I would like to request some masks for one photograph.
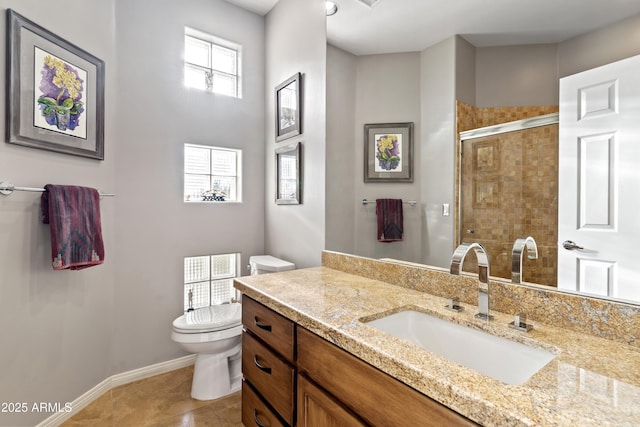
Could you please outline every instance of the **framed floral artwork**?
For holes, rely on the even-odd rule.
[[[7,9],[7,37],[8,43],[7,62],[7,142],[20,145],[102,160],[104,156],[104,62],[94,56],[11,10]]]
[[[365,147],[364,154],[364,182],[413,182],[413,129],[414,125],[411,121],[404,123],[364,124],[364,130]]]
[[[301,120],[302,107],[301,102],[302,98],[301,85],[301,73],[297,73],[276,87],[276,141],[280,141],[302,133]]]

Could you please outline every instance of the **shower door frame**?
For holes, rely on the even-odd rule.
[[[455,212],[456,216],[455,221],[456,225],[454,235],[455,247],[462,243],[462,178],[462,144],[467,141],[513,132],[521,131],[538,127],[556,124],[559,124],[559,112],[547,114],[505,123],[483,127],[461,132],[459,134],[456,150],[456,177]]]

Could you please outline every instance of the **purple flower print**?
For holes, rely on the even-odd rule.
[[[387,134],[379,136],[376,141],[376,157],[379,163],[380,168],[388,171],[397,169],[399,162],[400,162],[398,138],[396,134]]]
[[[82,101],[83,81],[79,76],[77,70],[57,58],[47,55],[44,59],[44,64],[41,73],[42,77],[39,88],[42,95],[37,99],[42,116],[50,126],[54,126],[63,131],[75,129],[79,123],[80,117],[85,108]]]

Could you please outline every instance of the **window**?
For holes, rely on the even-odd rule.
[[[185,28],[185,86],[234,97],[241,98],[241,46],[190,28]]]
[[[185,144],[184,155],[184,202],[241,202],[241,172],[242,150],[197,145]]]
[[[190,307],[190,292],[191,294],[191,307],[195,309],[228,302],[235,298],[235,290],[233,286],[233,278],[239,276],[240,253],[235,253],[228,254],[188,257],[184,257],[184,310],[187,311]]]

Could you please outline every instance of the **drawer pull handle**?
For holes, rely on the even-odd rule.
[[[257,409],[254,409],[254,415],[253,413],[255,424],[259,427],[269,427],[266,425],[261,423],[258,418],[258,413]]]
[[[272,326],[268,324],[261,323],[257,318],[258,317],[254,317],[254,325],[264,330],[271,332],[272,330]]]
[[[268,374],[271,374],[272,370],[272,368],[264,366],[259,363],[257,355],[254,355],[253,362],[254,360],[254,363],[259,369]]]

